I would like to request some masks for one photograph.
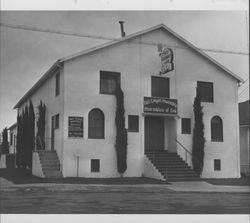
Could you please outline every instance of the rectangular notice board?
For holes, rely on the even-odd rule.
[[[145,113],[167,114],[176,115],[177,113],[177,100],[175,99],[164,98],[158,97],[144,97],[144,107],[143,109]]]
[[[71,137],[77,137],[82,138],[83,136],[83,117],[74,117],[76,116],[72,117],[73,116],[69,117],[68,118],[68,136]]]

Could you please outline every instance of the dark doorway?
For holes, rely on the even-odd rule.
[[[151,150],[164,150],[164,118],[162,117],[145,117],[145,149],[146,151]]]

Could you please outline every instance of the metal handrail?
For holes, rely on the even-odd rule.
[[[43,143],[42,139],[38,134],[35,138],[35,143],[37,143],[38,142],[42,149],[39,150],[45,150],[45,144],[47,140],[51,140],[51,138],[49,137],[44,137],[44,146]],[[36,150],[38,150],[36,146],[35,149]]]
[[[192,159],[193,158],[201,164],[202,164],[202,163],[199,158],[198,158],[191,153],[186,147],[177,140],[177,138],[175,138],[175,140],[181,147],[183,149],[186,151],[185,156],[185,160],[187,163],[187,152],[190,156],[191,154]]]

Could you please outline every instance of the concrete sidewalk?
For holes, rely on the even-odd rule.
[[[157,193],[164,192],[169,192],[173,191],[178,192],[204,192],[235,193],[249,193],[249,186],[231,186],[213,185],[203,181],[175,182],[171,182],[171,184],[157,184],[123,185],[114,185],[92,184],[60,184],[48,183],[26,184],[15,184],[3,178],[0,178],[0,191],[12,191],[16,190],[23,189],[27,191],[32,190],[37,190],[60,191],[80,191],[92,193],[97,192],[101,193],[102,192],[137,192],[148,193],[159,192]]]
[[[187,182],[172,182],[171,185],[167,185],[169,189],[176,191],[187,192],[217,192],[240,193],[248,193],[250,192],[249,188],[250,190],[249,186],[237,186],[219,185],[215,185],[208,183],[204,181],[189,181],[191,182],[185,181]]]

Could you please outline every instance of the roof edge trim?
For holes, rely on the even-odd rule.
[[[60,59],[59,61],[58,59],[45,73],[32,87],[28,90],[25,94],[17,103],[14,107],[14,109],[16,109],[20,107],[32,94],[34,92],[54,73],[53,71],[58,68],[61,63]]]
[[[164,28],[164,29],[182,42],[184,43],[210,61],[218,67],[224,71],[229,74],[239,82],[244,82],[244,80],[240,77],[234,73],[217,61],[192,44],[188,41],[175,32],[164,24],[160,24],[150,28],[137,32],[121,38],[116,39],[106,43],[84,50],[79,52],[60,59],[61,62],[65,62],[74,58],[85,55],[89,53],[93,52],[106,47],[111,46],[118,43],[123,42],[132,38],[155,30],[160,28]]]

